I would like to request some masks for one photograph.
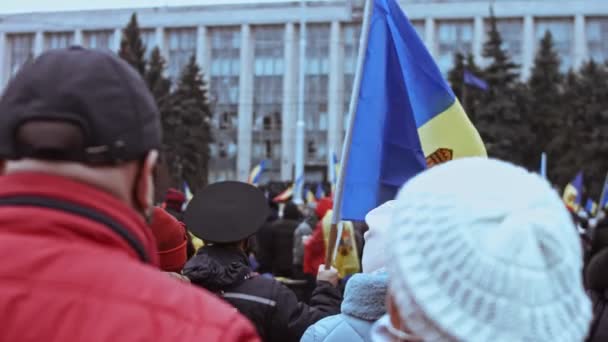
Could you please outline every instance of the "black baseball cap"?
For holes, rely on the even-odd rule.
[[[141,159],[148,151],[161,148],[161,134],[160,113],[153,97],[144,81],[134,68],[113,53],[76,47],[47,51],[31,62],[25,64],[7,86],[0,100],[0,159],[12,160],[26,158],[52,159],[106,165]],[[78,127],[83,135],[83,143],[74,150],[45,152],[23,145],[17,138],[17,133],[24,124],[37,121],[69,123]]]

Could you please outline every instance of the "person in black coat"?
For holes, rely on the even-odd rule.
[[[260,264],[259,273],[272,273],[274,276],[290,278],[294,276],[293,251],[294,232],[303,219],[302,215],[297,206],[292,202],[287,202],[283,210],[282,218],[272,223],[263,225],[256,235],[258,244],[258,260]]]
[[[264,341],[298,341],[308,327],[323,318],[340,313],[341,293],[336,287],[338,280],[337,270],[320,270],[317,280],[317,284],[309,305],[299,302],[293,292],[275,279],[258,275],[252,271],[246,253],[250,239],[264,223],[268,215],[268,208],[263,193],[251,185],[237,182],[224,182],[211,185],[199,192],[190,203],[185,214],[186,223],[193,233],[201,238],[205,244],[192,259],[188,261],[182,272],[192,283],[217,294],[236,308],[253,323]]]

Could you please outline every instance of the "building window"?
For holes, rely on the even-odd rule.
[[[233,113],[224,111],[220,114],[219,129],[224,130],[228,130],[233,128],[234,126],[233,117]]]
[[[265,143],[265,157],[268,159],[272,159],[273,157],[273,142],[270,140],[266,140]]]
[[[573,21],[570,19],[540,19],[536,25],[536,42],[537,50],[541,40],[547,31],[551,32],[555,48],[561,60],[560,70],[563,72],[567,71],[572,65],[573,59]]]
[[[313,138],[317,147],[326,146],[327,142],[328,93],[329,65],[329,43],[330,29],[329,25],[321,24],[315,24],[307,26],[307,37],[305,95],[304,103],[305,107],[306,135]],[[318,165],[326,163],[327,157],[320,153],[326,148],[314,148],[312,154],[310,148],[307,157],[307,162]],[[347,26],[350,31],[348,39],[353,39],[349,44],[354,51],[356,57],[356,49],[358,45],[357,32],[360,32],[360,28]]]
[[[140,35],[143,43],[145,47],[145,58],[149,58],[153,49],[158,46],[158,44],[156,40],[156,33],[154,29],[141,29],[140,31]]]
[[[497,29],[500,34],[503,41],[502,47],[506,50],[514,63],[521,65],[523,60],[522,54],[523,38],[523,24],[522,20],[516,19],[497,19]],[[489,32],[490,28],[490,23],[486,20],[486,31]]]
[[[309,140],[307,144],[307,150],[308,154],[309,154],[313,155],[317,153],[317,151],[314,140]]]
[[[598,63],[602,63],[608,60],[608,18],[589,18],[586,22],[586,33],[588,48],[588,53],[590,58]]]
[[[114,32],[110,30],[105,30],[103,31],[87,31],[83,33],[84,43],[85,47],[93,49],[112,50],[112,41],[114,36]]]
[[[227,158],[228,154],[226,146],[224,142],[219,142],[218,145],[218,151],[219,149],[218,155],[220,158],[225,159]]]
[[[177,29],[171,29],[167,31],[168,37],[168,73],[170,78],[175,82],[179,77],[182,71],[189,61],[190,58],[196,54],[196,29],[192,28],[181,28]]]
[[[33,58],[34,34],[7,34],[9,77],[14,76],[22,65]]]
[[[44,34],[44,44],[45,50],[65,48],[69,47],[74,44],[74,34],[71,32],[49,32]]]
[[[436,40],[438,45],[436,61],[442,73],[447,74],[447,73],[453,65],[454,54],[459,52],[465,55],[472,53],[473,35],[473,21],[438,21],[437,38]]]
[[[254,78],[253,100],[254,112],[253,142],[263,142],[265,146],[265,158],[270,160],[269,172],[271,177],[278,176],[280,162],[281,138],[282,134],[280,117],[282,113],[283,92],[284,56],[284,26],[260,26],[253,28],[254,50],[254,68],[253,72]],[[260,160],[251,160],[255,164]]]

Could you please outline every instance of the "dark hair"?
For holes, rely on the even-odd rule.
[[[292,220],[299,220],[303,218],[302,214],[299,209],[292,201],[286,203],[284,208],[283,211],[283,219]]]

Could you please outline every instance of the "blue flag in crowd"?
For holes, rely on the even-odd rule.
[[[374,0],[364,63],[354,125],[352,129],[352,140],[345,172],[342,209],[342,218],[346,220],[362,220],[369,211],[388,200],[393,199],[401,186],[410,178],[426,168],[425,158],[420,142],[409,96],[404,78],[404,73],[409,73],[409,66],[400,60],[393,36],[401,35],[405,41],[412,39],[419,40],[414,29],[393,0]]]
[[[315,197],[318,199],[325,197],[325,193],[322,184],[319,183],[317,186]]]
[[[478,77],[471,72],[465,69],[464,72],[464,82],[465,84],[473,86],[485,91],[489,90],[489,86],[486,81]]]
[[[583,173],[581,170],[572,181],[566,185],[563,194],[563,200],[567,207],[572,211],[577,212],[580,208],[582,204],[583,186]]]
[[[602,190],[601,197],[599,203],[599,208],[601,209],[605,209],[608,204],[608,174],[607,176]]]
[[[349,124],[350,145],[347,158],[342,193],[342,212],[338,219],[353,220],[362,220],[369,211],[395,196],[400,187],[409,179],[430,165],[434,165],[455,159],[476,156],[487,156],[484,144],[423,42],[395,0],[373,0],[372,17],[363,19],[369,23],[367,44],[363,45],[365,59],[361,69],[356,75],[360,88],[356,95],[354,123]]]

